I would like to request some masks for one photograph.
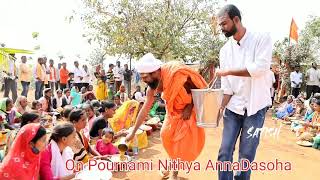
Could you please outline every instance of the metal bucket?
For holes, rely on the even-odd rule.
[[[191,89],[193,101],[196,112],[196,116],[197,124],[198,127],[209,128],[213,128],[218,127],[220,118],[221,118],[220,111],[220,107],[222,102],[223,94],[223,90],[219,89],[214,89],[209,88],[205,89]],[[214,84],[216,80],[215,80],[213,84]]]

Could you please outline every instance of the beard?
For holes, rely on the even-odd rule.
[[[237,32],[237,28],[236,27],[234,23],[230,31],[222,31],[227,38],[231,37],[232,36]]]
[[[158,87],[159,81],[160,80],[153,80],[152,82],[148,82],[147,84],[150,88],[154,90]]]

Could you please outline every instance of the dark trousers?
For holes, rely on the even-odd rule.
[[[57,81],[55,84],[56,90],[60,89],[61,88],[60,85],[60,81]]]
[[[57,90],[56,83],[57,82],[49,82],[49,85],[53,93],[54,91],[55,93],[56,88]],[[53,94],[52,93],[52,95],[53,95]]]
[[[300,93],[300,88],[292,88],[292,94],[296,99]]]
[[[319,87],[316,85],[307,85],[306,88],[307,98],[308,100],[311,96],[313,93],[313,95],[319,91]]]
[[[67,84],[62,84],[61,82],[60,87],[60,89],[63,90],[67,88]]]
[[[221,146],[218,155],[218,161],[223,162],[227,161],[229,162],[233,162],[233,155],[238,137],[240,136],[239,151],[239,161],[243,160],[247,160],[251,162],[254,160],[257,148],[259,144],[260,138],[260,133],[257,135],[255,135],[255,131],[263,127],[264,122],[265,118],[266,108],[263,108],[255,114],[250,116],[244,115],[239,115],[227,109],[225,111],[223,120],[224,124]],[[219,167],[218,172],[218,180],[234,180],[232,179],[250,180],[250,176],[251,172],[250,169],[247,171],[239,171],[234,175],[232,171],[220,171]]]
[[[128,81],[124,80],[124,85],[126,89],[126,92],[129,97],[131,96],[131,81]]]
[[[75,83],[74,85],[77,87],[79,91],[80,91],[83,86],[83,83]]]
[[[23,89],[21,95],[27,97],[29,89],[30,82],[22,81],[21,80],[21,84]]]
[[[38,79],[35,83],[35,89],[36,87],[35,92],[35,98],[36,100],[40,99],[43,95],[44,83],[43,81],[38,81]]]
[[[88,88],[89,84],[90,83],[82,83],[82,87],[84,87]]]
[[[9,97],[10,90],[12,94],[12,98],[13,102],[15,102],[17,98],[17,84],[16,80],[15,80],[8,78],[4,78],[4,97]]]

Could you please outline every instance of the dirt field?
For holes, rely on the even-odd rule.
[[[291,164],[291,171],[253,171],[252,174],[251,179],[256,180],[267,180],[286,179],[297,180],[304,179],[313,180],[318,179],[316,174],[320,163],[320,151],[312,148],[301,147],[295,144],[296,140],[294,133],[290,131],[290,127],[287,125],[282,125],[278,138],[271,136],[262,134],[255,161],[258,162],[263,162],[274,161],[277,159],[282,162],[289,161]],[[221,140],[222,129],[223,125],[216,129],[206,129],[206,144],[201,154],[197,160],[201,165],[204,170],[209,160],[216,161]],[[141,151],[139,157],[139,161],[143,161],[152,160],[155,165],[157,164],[159,159],[165,160],[167,158],[166,153],[161,144],[159,136],[159,131],[153,133],[152,137],[149,138],[149,147]],[[156,166],[154,171],[148,172],[118,172],[113,175],[114,179],[130,179],[134,180],[147,179],[161,179]],[[217,171],[191,171],[189,175],[184,172],[179,174],[180,179],[188,179],[192,180],[196,179],[203,180],[208,180],[217,179]],[[275,123],[275,121],[271,119],[271,114],[268,112],[264,127],[273,128],[279,128],[281,123]],[[237,161],[238,153],[238,145],[237,143],[234,156],[234,160]]]
[[[277,159],[283,163],[287,161],[291,162],[291,171],[253,171],[252,174],[251,179],[256,180],[281,180],[285,179],[298,180],[317,180],[318,169],[320,164],[320,151],[312,148],[303,147],[296,145],[296,138],[293,132],[290,131],[290,127],[287,125],[282,125],[278,137],[267,135],[262,134],[255,161],[258,162],[263,162],[274,161]],[[144,179],[148,180],[151,179],[155,180],[161,178],[159,174],[157,166],[159,159],[164,160],[167,158],[166,153],[161,144],[159,136],[159,131],[155,131],[149,138],[149,147],[139,152],[138,161],[148,161],[152,160],[153,164],[154,164],[153,171],[141,172],[143,171],[121,172],[114,173],[113,179],[122,179],[139,180]],[[209,160],[216,162],[221,139],[223,124],[221,124],[217,129],[206,129],[206,141],[205,146],[201,154],[197,160],[201,165],[204,170]],[[217,179],[217,171],[208,170],[208,171],[203,170],[201,171],[191,171],[188,175],[183,172],[179,173],[180,179],[201,180],[208,180]],[[267,112],[267,117],[264,126],[270,128],[279,128],[282,124],[271,119],[271,114]],[[234,155],[234,161],[237,161],[238,153],[238,145],[237,143]],[[31,102],[35,92],[29,92],[29,101]],[[3,97],[2,92],[0,96]]]

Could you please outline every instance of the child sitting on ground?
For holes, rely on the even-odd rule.
[[[37,115],[41,116],[43,115],[42,104],[39,102],[41,101],[35,100],[32,102],[31,111],[29,112],[34,113],[39,114]]]
[[[112,155],[117,154],[119,153],[117,148],[112,144],[112,142],[114,138],[114,133],[111,129],[107,128],[106,128],[102,130],[102,134],[101,135],[102,139],[99,139],[96,144],[96,149],[100,154],[104,156],[105,155]]]

